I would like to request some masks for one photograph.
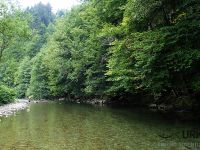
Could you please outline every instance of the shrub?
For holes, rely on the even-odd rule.
[[[5,104],[13,102],[15,98],[16,94],[15,90],[4,85],[0,85],[0,104]]]

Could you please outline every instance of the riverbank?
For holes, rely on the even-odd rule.
[[[0,106],[0,117],[5,116],[7,117],[8,116],[15,114],[17,111],[27,108],[30,104],[28,100],[22,99],[24,100],[17,100],[13,103],[7,104]]]
[[[143,104],[131,102],[131,100],[117,99],[118,100],[110,99],[106,99],[105,97],[103,98],[87,98],[89,99],[83,98],[62,98],[58,99],[58,101],[62,101],[75,103],[82,104],[87,104],[95,106],[105,106],[119,108],[131,108],[135,109],[140,108],[150,112],[151,113],[156,113],[161,115],[168,120],[168,119],[170,120],[189,121],[195,121],[199,122],[200,118],[200,113],[196,112],[192,110],[182,109],[178,109],[172,105],[160,104],[153,104],[145,105],[143,102]]]

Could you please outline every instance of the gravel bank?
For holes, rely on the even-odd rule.
[[[25,100],[16,100],[14,103],[8,104],[1,106],[0,107],[0,117],[2,116],[6,116],[6,117],[15,113],[16,111],[24,109],[28,107],[29,105],[29,101],[24,99]]]

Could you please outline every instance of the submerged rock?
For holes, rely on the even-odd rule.
[[[151,104],[148,106],[151,111],[157,111],[164,112],[168,112],[173,110],[173,106],[172,105],[160,104]]]

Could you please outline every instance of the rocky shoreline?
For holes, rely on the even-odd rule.
[[[87,104],[99,106],[103,106],[107,105],[107,101],[104,99],[92,98],[94,99],[80,99],[82,98],[78,99],[80,98],[75,99],[74,97],[74,99],[70,99],[69,97],[69,99],[61,98],[57,100],[60,101],[64,101],[76,103],[81,104],[79,103],[86,104]]]
[[[24,109],[26,109],[30,104],[29,100],[28,100],[22,99],[24,100],[17,100],[13,103],[7,104],[0,106],[0,117],[4,117],[2,116],[6,117],[14,114],[18,111]]]

